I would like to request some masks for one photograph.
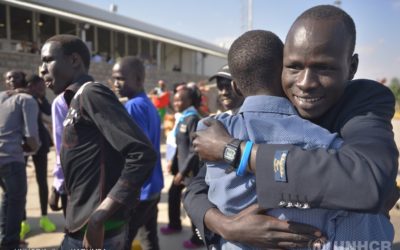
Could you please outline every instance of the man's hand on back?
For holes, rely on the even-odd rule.
[[[323,242],[325,238],[318,229],[308,225],[280,220],[265,214],[265,210],[259,210],[257,203],[247,208],[237,215],[230,217],[222,215],[217,209],[211,209],[207,211],[204,221],[207,227],[219,234],[225,239],[229,241],[238,242],[253,246],[258,248],[277,249],[303,248],[316,247],[319,242]]]
[[[198,153],[201,160],[210,161],[223,161],[223,154],[225,145],[232,141],[233,138],[228,134],[225,128],[222,123],[212,118],[207,118],[209,119],[203,121],[203,124],[208,127],[203,130],[196,131],[194,138],[193,144],[194,150]]]

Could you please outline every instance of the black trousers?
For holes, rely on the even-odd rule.
[[[48,187],[47,176],[48,160],[47,156],[48,152],[49,151],[41,147],[38,152],[34,155],[32,155],[32,160],[34,164],[36,179],[38,186],[39,192],[39,196],[41,211],[41,215],[43,216],[47,216],[49,190]],[[25,157],[25,161],[27,164],[28,157]],[[24,220],[26,220],[26,213],[25,211]]]
[[[169,227],[176,229],[182,229],[181,218],[181,204],[182,192],[185,187],[185,185],[179,184],[181,185],[176,185],[172,182],[171,186],[168,193],[168,207],[169,223]],[[196,231],[196,229],[193,223],[191,222],[192,235],[190,239],[192,242],[198,244],[202,244],[203,242]]]
[[[142,250],[158,250],[161,248],[159,246],[157,222],[158,214],[158,209],[157,205],[160,200],[160,193],[147,200],[141,201],[136,208],[132,211],[131,216],[126,234],[125,250],[130,250],[133,241],[136,235],[140,242]]]
[[[168,192],[168,209],[169,223],[169,227],[180,230],[181,228],[182,230],[181,220],[180,215],[181,217],[181,200],[182,192],[185,187],[184,185],[180,184],[181,185],[176,185],[175,186],[173,182],[172,183]]]

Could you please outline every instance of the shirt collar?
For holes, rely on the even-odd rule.
[[[142,91],[138,93],[132,98],[141,97],[147,97],[146,93],[143,91]]]
[[[71,102],[73,97],[80,87],[85,83],[90,81],[94,81],[94,79],[89,75],[85,74],[81,76],[80,76],[76,81],[68,86],[64,92],[64,99],[65,99],[68,106],[70,105],[70,101]]]
[[[270,113],[277,113],[289,115],[297,115],[297,112],[291,103],[287,98],[274,96],[260,95],[250,96],[245,99],[238,113],[249,112],[261,112],[259,111]]]
[[[190,106],[187,108],[183,111],[182,110],[182,114],[184,114],[190,112],[197,112],[197,110],[193,107],[195,106]]]

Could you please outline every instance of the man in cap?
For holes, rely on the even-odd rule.
[[[244,101],[244,97],[233,90],[231,83],[232,82],[232,78],[231,74],[229,70],[229,65],[223,65],[218,71],[218,72],[209,78],[209,82],[216,80],[218,92],[218,99],[226,111],[230,114],[235,114]]]

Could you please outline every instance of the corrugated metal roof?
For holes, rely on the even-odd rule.
[[[212,55],[225,58],[227,57],[227,50],[212,44],[169,30],[140,21],[132,18],[119,15],[93,6],[70,0],[27,0],[23,1],[17,0],[0,0],[0,1],[12,4],[17,5],[47,13],[74,19],[84,22],[90,23],[116,30],[167,43]]]

